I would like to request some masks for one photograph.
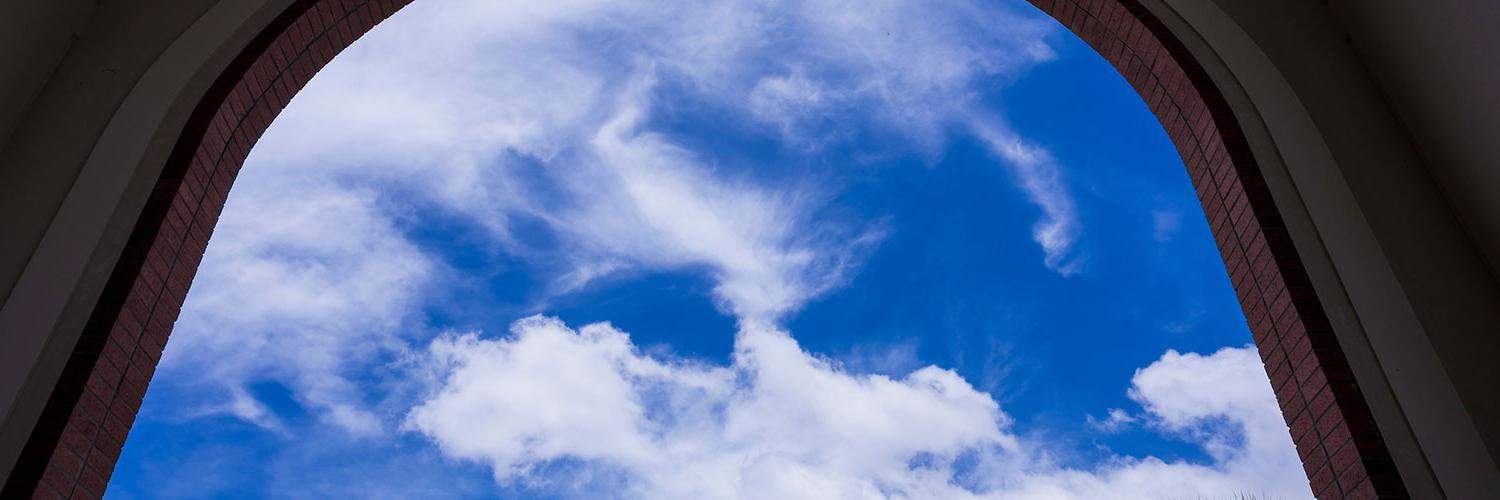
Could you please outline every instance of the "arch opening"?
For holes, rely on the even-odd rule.
[[[101,493],[200,260],[229,189],[252,146],[294,94],[335,55],[403,5],[389,2],[300,2],[280,16],[237,59],[204,98],[179,141],[65,373],[64,381],[53,394],[43,424],[33,435],[21,463],[6,486],[7,492],[67,488],[82,495]],[[1197,191],[1314,489],[1322,497],[1396,496],[1402,494],[1400,481],[1310,285],[1240,132],[1208,81],[1181,47],[1175,46],[1142,8],[1118,2],[1034,2],[1107,58],[1138,91],[1176,145]]]

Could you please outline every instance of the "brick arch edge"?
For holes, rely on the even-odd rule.
[[[299,0],[282,13],[244,48],[199,102],[178,140],[80,337],[0,497],[11,498],[101,498],[232,185],[252,146],[289,101],[332,57],[412,0]],[[1085,41],[1114,66],[1146,102],[1175,145],[1192,180],[1311,485],[1318,498],[1407,498],[1405,489],[1379,431],[1235,118],[1204,70],[1164,26],[1134,0],[1028,0]]]

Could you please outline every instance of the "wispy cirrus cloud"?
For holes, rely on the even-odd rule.
[[[273,380],[289,386],[302,403],[317,410],[329,422],[357,434],[373,434],[382,427],[378,417],[369,411],[361,388],[348,377],[384,352],[405,344],[405,326],[418,307],[416,293],[425,286],[434,266],[429,257],[397,231],[372,192],[308,179],[251,175],[237,184],[220,222],[222,228],[211,242],[162,361],[163,378],[219,393],[193,412],[227,413],[275,430],[280,428],[275,416],[245,389],[256,381]]]
[[[661,136],[641,130],[653,77],[648,72],[626,91],[618,112],[591,138],[591,151],[604,179],[589,189],[592,201],[577,212],[563,213],[575,238],[608,258],[627,257],[635,262],[667,268],[698,264],[710,267],[717,283],[715,294],[725,309],[743,320],[772,321],[815,296],[843,283],[844,276],[861,252],[881,237],[877,225],[856,231],[811,219],[822,195],[794,186],[773,191],[750,184],[726,182],[717,178],[688,151],[671,143]]]
[[[1043,249],[1045,265],[1049,268],[1065,276],[1081,272],[1085,261],[1074,248],[1082,228],[1076,203],[1070,194],[1061,168],[1047,151],[1029,143],[1017,134],[990,117],[976,116],[968,121],[969,128],[985,145],[992,155],[1002,159],[1009,166],[1018,187],[1043,215],[1032,227],[1032,239]]]
[[[412,5],[350,49],[320,74],[279,121],[273,161],[315,159],[363,178],[384,178],[433,197],[506,235],[515,217],[539,217],[563,229],[579,221],[553,219],[559,211],[592,204],[611,171],[584,167],[608,161],[599,132],[619,118],[621,94],[634,95],[633,112],[648,120],[663,93],[721,108],[743,119],[725,129],[763,129],[791,147],[816,148],[879,133],[886,149],[932,155],[960,136],[975,136],[988,146],[1042,213],[1034,234],[1047,266],[1067,275],[1080,270],[1073,249],[1082,226],[1065,180],[1048,152],[1004,127],[1001,118],[976,112],[987,87],[1054,57],[1044,39],[1053,27],[1006,6],[963,2],[936,9],[906,0],[852,3],[832,0],[773,5],[733,0],[718,2],[562,2],[545,6],[503,2],[451,2]],[[685,155],[667,136],[651,133],[646,123],[629,130],[657,143],[663,166],[682,166]],[[543,163],[545,182],[592,188],[551,197],[538,194],[522,165]],[[620,256],[574,255],[571,265],[592,270],[629,268]],[[827,186],[787,184],[771,186],[740,182],[738,186],[806,198]],[[704,168],[713,158],[689,158]],[[639,83],[661,81],[664,89]]]

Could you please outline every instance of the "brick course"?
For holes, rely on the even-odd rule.
[[[208,92],[193,113],[147,203],[121,257],[11,477],[0,498],[101,498],[232,184],[251,147],[296,92],[339,51],[410,0],[304,0],[295,3],[247,46]]]
[[[252,146],[297,91],[340,51],[411,0],[302,0],[293,5],[247,46],[200,102],[179,140],[13,474],[0,496],[7,498],[101,498],[235,177]],[[1029,0],[1105,56],[1142,97],[1175,144],[1196,189],[1315,494],[1320,498],[1399,499],[1407,494],[1245,141],[1221,96],[1192,58],[1135,0]]]
[[[1407,498],[1407,494],[1345,358],[1245,140],[1222,97],[1187,51],[1143,8],[1131,0],[1029,0],[1086,41],[1112,63],[1141,96],[1171,138],[1187,168],[1232,281],[1311,485],[1318,498]]]

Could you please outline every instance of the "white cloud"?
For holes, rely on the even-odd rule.
[[[749,183],[727,182],[716,177],[688,151],[674,145],[658,135],[640,130],[652,81],[649,71],[626,90],[618,113],[598,131],[589,145],[600,173],[586,177],[586,205],[559,214],[573,238],[602,259],[622,259],[654,267],[677,268],[707,264],[717,282],[715,293],[726,309],[742,319],[773,320],[839,283],[861,249],[879,238],[878,227],[850,235],[836,226],[810,220],[819,201],[816,194],[793,188],[771,191]]]
[[[1014,447],[1013,439],[1002,431],[1006,418],[989,396],[974,389],[952,372],[927,366],[900,379],[847,374],[802,351],[787,334],[760,323],[745,328],[737,341],[733,366],[723,367],[652,358],[637,351],[624,333],[599,323],[574,331],[552,319],[536,317],[519,322],[508,339],[484,340],[472,334],[441,339],[431,346],[432,359],[450,371],[437,390],[410,414],[408,426],[433,438],[449,455],[490,464],[499,480],[511,480],[548,461],[573,458],[629,472],[629,496],[639,498],[792,498],[823,490],[829,498],[894,489],[949,488],[912,472],[908,463],[919,454],[933,454],[937,463],[954,460],[954,451],[985,446]]]
[[[1125,410],[1120,408],[1110,408],[1107,412],[1107,417],[1102,420],[1098,419],[1091,415],[1086,417],[1087,423],[1092,427],[1106,433],[1118,433],[1132,426],[1137,422],[1137,418]]]
[[[1172,432],[1185,433],[1201,440],[1207,451],[1220,461],[1230,463],[1243,475],[1281,481],[1275,488],[1286,491],[1305,484],[1305,479],[1299,474],[1277,474],[1273,472],[1300,468],[1300,463],[1258,354],[1253,345],[1240,348],[1225,348],[1211,355],[1169,351],[1149,367],[1139,370],[1132,379],[1131,397],[1140,403],[1162,428]],[[1221,432],[1224,418],[1241,429],[1237,436]]]
[[[802,70],[794,68],[787,74],[767,76],[757,81],[748,93],[748,109],[754,119],[774,125],[782,139],[791,144],[815,148],[827,140],[816,136],[817,128],[828,126],[828,121],[839,118],[839,111],[832,106],[844,96],[834,95],[835,90],[826,88],[807,78]]]
[[[1212,463],[1195,464],[1122,456],[1091,470],[1051,464],[1045,445],[1013,435],[1009,418],[989,395],[977,390],[952,371],[929,366],[897,378],[852,373],[802,350],[786,333],[764,323],[748,322],[738,335],[732,365],[720,366],[649,356],[636,349],[625,333],[600,323],[574,331],[553,318],[534,317],[518,322],[508,337],[491,340],[472,334],[443,337],[431,345],[428,360],[440,376],[428,398],[408,415],[407,427],[433,439],[447,455],[489,465],[500,482],[524,480],[553,462],[580,459],[586,469],[622,473],[619,495],[628,498],[1142,498],[1221,496],[1256,488],[1289,498],[1310,496],[1280,416],[1263,405],[1272,393],[1252,348],[1226,349],[1209,356],[1171,352],[1137,373],[1130,395],[1143,405],[1143,414],[1173,434],[1187,432],[1210,452]]]
[[[1085,262],[1073,249],[1082,228],[1076,205],[1068,190],[1060,168],[1048,152],[1028,143],[1018,135],[991,118],[975,117],[968,122],[971,130],[987,146],[991,153],[1006,162],[1017,181],[1018,186],[1031,202],[1041,208],[1042,216],[1032,227],[1032,238],[1042,249],[1047,267],[1065,276],[1080,272]]]
[[[1254,347],[1224,348],[1210,355],[1169,351],[1150,365],[1137,371],[1128,394],[1142,406],[1144,413],[1134,418],[1152,422],[1158,429],[1203,447],[1212,459],[1208,464],[1165,462],[1154,457],[1122,457],[1093,471],[1055,469],[1039,473],[1028,473],[1005,498],[1049,499],[1094,498],[1219,498],[1239,494],[1265,495],[1270,498],[1309,498],[1313,497],[1275,400],[1274,395]]]
[[[249,176],[237,184],[221,219],[222,228],[211,241],[162,362],[162,370],[189,385],[221,385],[223,402],[210,407],[274,429],[278,426],[262,404],[253,400],[245,387],[258,380],[272,380],[289,386],[302,403],[321,411],[330,422],[357,433],[371,433],[380,425],[364,408],[361,391],[347,375],[377,353],[402,344],[398,335],[414,306],[414,292],[426,282],[433,264],[399,233],[370,192],[296,178]]]

